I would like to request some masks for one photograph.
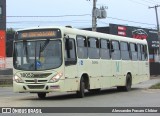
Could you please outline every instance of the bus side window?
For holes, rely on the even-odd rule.
[[[100,53],[101,59],[110,59],[111,58],[110,51],[110,44],[109,40],[104,39],[100,39]]]
[[[96,38],[90,37],[92,38],[88,38],[88,54],[89,58],[94,59],[99,59],[100,58],[99,51],[99,40]]]
[[[148,54],[147,45],[144,45],[144,48],[145,60],[148,61]]]
[[[121,58],[120,48],[119,41],[111,41],[111,55],[113,60],[120,60]]]
[[[121,53],[122,60],[130,60],[130,57],[129,52],[128,43],[126,42],[120,42],[121,52]]]
[[[137,61],[138,57],[137,48],[137,44],[131,43],[130,44],[130,50],[131,58],[133,61]]]
[[[142,59],[141,53],[141,49],[140,44],[137,44],[138,52],[138,60],[141,61]]]
[[[148,60],[147,47],[146,45],[141,45],[141,49],[142,53],[141,51],[142,59],[143,61]]]
[[[87,46],[87,42],[86,37],[82,36],[77,36],[77,50],[78,58],[87,59],[88,57]]]
[[[72,65],[76,64],[77,60],[76,55],[75,44],[75,40],[70,38],[65,38],[64,42],[65,40],[65,65]]]

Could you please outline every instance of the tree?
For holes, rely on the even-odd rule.
[[[16,31],[12,28],[8,28],[6,34],[6,53],[7,57],[12,57],[13,49],[13,43],[15,32]]]

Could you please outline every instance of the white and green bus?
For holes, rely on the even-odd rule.
[[[16,32],[15,37],[14,43],[13,64],[14,65],[13,86],[14,92],[24,92],[37,93],[39,98],[45,98],[47,93],[52,92],[76,92],[77,96],[82,98],[85,94],[86,90],[93,92],[99,91],[103,88],[117,87],[117,89],[122,90],[129,91],[132,85],[148,80],[149,80],[150,76],[149,70],[148,49],[147,41],[124,37],[82,30],[65,27],[60,27],[40,27],[20,30]]]

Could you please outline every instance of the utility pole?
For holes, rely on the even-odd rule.
[[[149,9],[154,8],[155,10],[156,16],[157,28],[158,34],[159,48],[157,51],[158,61],[156,62],[159,62],[160,60],[160,28],[159,24],[158,15],[157,8],[160,7],[160,5],[156,5],[152,7],[149,7]],[[153,56],[154,56],[154,55],[153,54]]]
[[[95,31],[96,33],[97,23],[97,18],[100,19],[105,19],[107,17],[107,13],[105,9],[107,8],[103,6],[99,9],[97,7],[96,9],[96,4],[97,0],[93,0],[93,4],[92,15],[92,31]],[[91,0],[86,0],[89,1]]]
[[[92,15],[92,31],[95,31],[96,33],[97,21],[97,17],[95,13],[96,9],[96,4],[97,0],[93,0],[93,4]],[[91,0],[86,0],[89,1]]]
[[[94,12],[95,12],[96,8],[96,4],[97,0],[93,0],[93,4],[92,15],[92,31],[95,31],[96,33],[97,22],[97,18]]]
[[[156,5],[152,7],[148,7],[150,8],[148,9],[155,8],[156,15],[157,27],[158,33],[160,30],[159,24],[158,15],[157,8],[160,7],[160,5]]]

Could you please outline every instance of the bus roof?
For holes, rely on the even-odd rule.
[[[38,27],[28,28],[17,30],[17,32],[21,31],[34,30],[49,29],[56,29],[54,28],[59,29],[62,31],[62,35],[63,33],[68,34],[73,34],[78,35],[91,37],[102,38],[111,40],[124,41],[130,42],[137,43],[147,44],[147,42],[144,38],[144,40],[135,39],[135,38],[126,37],[115,35],[108,34],[97,32],[90,31],[77,29],[75,28],[66,27],[62,26],[49,26],[45,27]]]

